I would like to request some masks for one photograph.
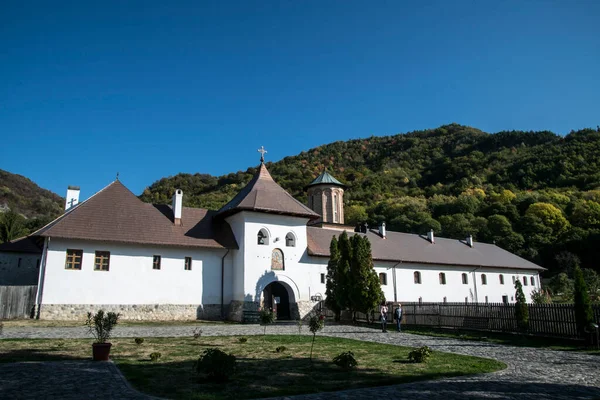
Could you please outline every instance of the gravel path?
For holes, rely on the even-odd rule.
[[[384,333],[369,328],[337,325],[325,327],[322,335],[413,347],[426,345],[435,350],[496,359],[507,363],[508,369],[494,373],[391,386],[298,396],[293,399],[314,400],[337,399],[371,399],[377,397],[400,399],[438,399],[442,400],[475,399],[570,399],[600,399],[600,356],[571,352],[561,352],[536,348],[516,347],[486,343],[392,332]],[[100,398],[148,398],[132,390],[113,363],[69,362],[46,362],[42,363],[26,363],[0,364],[0,397],[13,398],[63,398],[67,399]],[[195,326],[122,326],[115,329],[115,337],[156,337],[191,336]],[[4,328],[4,338],[89,338],[84,328],[25,328]],[[205,336],[262,334],[263,328],[257,325],[224,325],[198,325]],[[279,325],[267,327],[267,334],[299,334],[296,325]],[[90,384],[93,388],[108,387],[108,392],[99,394],[89,389]],[[112,385],[101,385],[111,381],[117,383]],[[308,333],[305,326],[302,333]]]

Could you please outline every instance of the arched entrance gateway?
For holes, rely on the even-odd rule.
[[[263,307],[274,310],[277,320],[287,320],[291,319],[290,304],[290,296],[288,290],[284,284],[276,281],[267,285],[263,291]]]

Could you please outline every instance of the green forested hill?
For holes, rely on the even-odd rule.
[[[11,173],[0,169],[0,208],[9,209],[28,218],[45,217],[50,217],[54,218],[62,213],[64,204],[64,199],[52,192],[42,188],[29,179],[21,175]]]
[[[583,267],[599,270],[600,248],[600,130],[584,129],[562,137],[551,132],[527,132],[517,131],[489,134],[470,127],[453,124],[434,129],[384,137],[378,137],[327,144],[267,165],[276,181],[301,201],[307,201],[303,188],[325,167],[338,179],[349,185],[345,195],[346,223],[353,224],[367,221],[371,227],[385,220],[389,229],[422,234],[433,228],[438,236],[463,238],[470,234],[480,241],[491,242],[551,269],[551,274],[571,267],[579,259]],[[140,198],[147,202],[169,203],[175,188],[183,189],[185,205],[217,209],[233,197],[252,177],[255,167],[245,171],[217,177],[204,174],[182,174],[157,181],[144,191]]]
[[[42,188],[26,177],[8,172],[0,169],[0,243],[28,234],[49,222],[63,212],[64,199],[52,192]]]

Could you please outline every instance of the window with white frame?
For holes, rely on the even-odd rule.
[[[462,273],[462,283],[464,284],[468,284],[468,277],[466,273]]]

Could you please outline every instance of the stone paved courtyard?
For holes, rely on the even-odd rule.
[[[323,335],[413,347],[426,345],[435,350],[497,359],[506,363],[509,368],[495,373],[431,381],[330,393],[295,396],[294,399],[318,400],[325,399],[369,399],[381,397],[399,399],[441,399],[445,400],[466,399],[600,399],[600,356],[540,349],[508,346],[446,338],[432,337],[393,332],[383,333],[369,328],[338,325],[326,326]],[[113,363],[72,362],[59,362],[0,364],[0,398],[61,398],[65,399],[110,398],[139,399],[150,398],[132,390]],[[50,328],[24,327],[20,328],[5,328],[3,338],[88,338],[85,328]],[[115,329],[115,337],[154,337],[191,336],[195,325],[175,326],[121,326]],[[199,325],[205,336],[262,334],[263,328],[257,325],[222,325]],[[296,325],[267,327],[267,334],[299,334]],[[98,391],[98,387],[106,388],[104,392]],[[302,333],[308,333],[305,326]]]

